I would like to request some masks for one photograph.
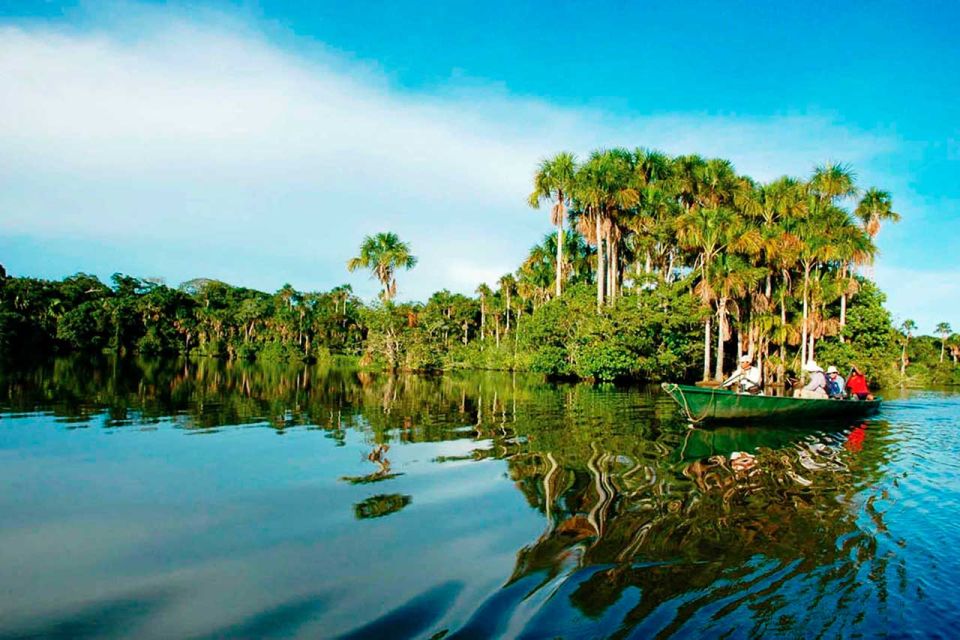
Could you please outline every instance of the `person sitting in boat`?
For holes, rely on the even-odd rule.
[[[849,375],[846,385],[851,397],[861,400],[872,400],[873,396],[870,394],[865,376],[854,364]]]
[[[732,376],[722,383],[722,388],[729,388],[735,385],[738,392],[743,393],[757,394],[762,393],[762,376],[759,368],[752,365],[752,358],[748,355],[743,355],[739,360],[740,367]]]
[[[839,372],[836,367],[832,365],[828,367],[826,374],[826,391],[829,398],[834,399],[843,399],[845,390],[845,381],[843,377],[839,375]]]
[[[808,384],[794,393],[794,397],[798,398],[813,399],[827,399],[828,397],[826,390],[826,379],[823,369],[819,367],[815,361],[810,360],[803,367],[805,371],[809,373],[811,378]]]

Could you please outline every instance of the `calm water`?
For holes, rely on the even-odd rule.
[[[805,428],[686,429],[667,399],[652,389],[549,384],[535,377],[488,374],[390,377],[337,369],[65,360],[25,371],[0,371],[0,637],[262,638],[283,637],[423,638],[742,637],[955,637],[960,623],[960,394],[917,392],[894,398],[870,422]]]

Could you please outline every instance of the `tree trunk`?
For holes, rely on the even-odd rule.
[[[481,323],[480,338],[482,342],[485,338],[485,323],[486,315],[485,302],[483,298],[481,298]]]
[[[901,357],[901,365],[900,369],[901,385],[905,376],[906,358],[906,351],[908,343],[908,339],[903,342]]]
[[[597,284],[597,302],[598,310],[602,307],[604,302],[605,266],[603,244],[603,239],[599,211],[596,216],[597,265],[597,272],[596,276]]]
[[[847,297],[845,292],[841,296],[840,324],[840,329],[839,338],[841,343],[845,343],[845,338],[843,334],[843,330],[845,326],[846,322],[846,315]]]
[[[704,354],[703,381],[708,381],[710,378],[710,361],[711,335],[711,316],[706,317],[704,337]]]
[[[725,351],[725,341],[724,337],[727,323],[725,309],[726,299],[721,298],[718,309],[718,329],[716,358],[715,375],[715,379],[718,383],[723,381],[723,371]]]
[[[506,320],[506,332],[509,333],[510,329],[511,304],[511,299],[509,290],[508,288],[506,298],[507,305]]]
[[[556,286],[555,284],[556,296],[559,298],[562,292],[562,277],[563,255],[563,238],[564,234],[563,229],[563,220],[561,216],[558,226],[557,235],[557,243]],[[561,196],[561,206],[562,204],[562,194]]]
[[[941,346],[941,350],[939,362],[942,363],[943,361],[945,349],[945,337],[942,341]]]
[[[768,384],[768,379],[767,372],[764,365],[765,365],[767,344],[764,339],[759,339],[756,348],[756,353],[757,365],[761,373],[761,383],[764,388],[766,388]]]
[[[619,241],[611,241],[608,237],[608,245],[611,249],[610,262],[610,285],[609,289],[610,293],[610,301],[611,305],[619,294],[619,275],[620,271],[619,256]]]
[[[804,277],[802,303],[801,349],[801,366],[805,365],[809,359],[807,348],[807,340],[808,332],[807,328],[808,314],[808,286],[810,271],[810,265],[804,264]]]
[[[845,338],[843,334],[843,330],[846,324],[846,319],[847,297],[846,291],[845,289],[841,296],[841,300],[840,319],[839,323],[840,327],[839,339],[841,343],[845,343]],[[847,264],[843,264],[840,275],[842,284],[845,281],[848,268]]]

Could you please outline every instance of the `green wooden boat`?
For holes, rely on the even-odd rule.
[[[838,418],[853,419],[876,413],[882,402],[881,398],[865,401],[851,400],[803,399],[781,396],[739,394],[728,390],[664,383],[661,387],[681,408],[688,420],[695,423],[706,421],[732,421],[748,419],[778,420],[785,419],[805,419],[818,420]]]

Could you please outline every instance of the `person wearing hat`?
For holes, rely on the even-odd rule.
[[[826,374],[827,378],[827,384],[826,389],[828,397],[838,399],[843,399],[845,390],[845,381],[843,377],[839,375],[839,372],[836,367],[832,365],[828,367]]]
[[[826,378],[823,371],[814,360],[810,360],[804,365],[803,369],[810,374],[810,382],[805,386],[795,392],[794,397],[810,399],[827,399],[828,397],[826,390]]]
[[[737,390],[741,393],[757,394],[762,393],[762,376],[759,368],[752,365],[752,358],[748,355],[742,355],[739,360],[740,367],[732,376],[722,383],[722,388],[728,388],[737,384]]]

